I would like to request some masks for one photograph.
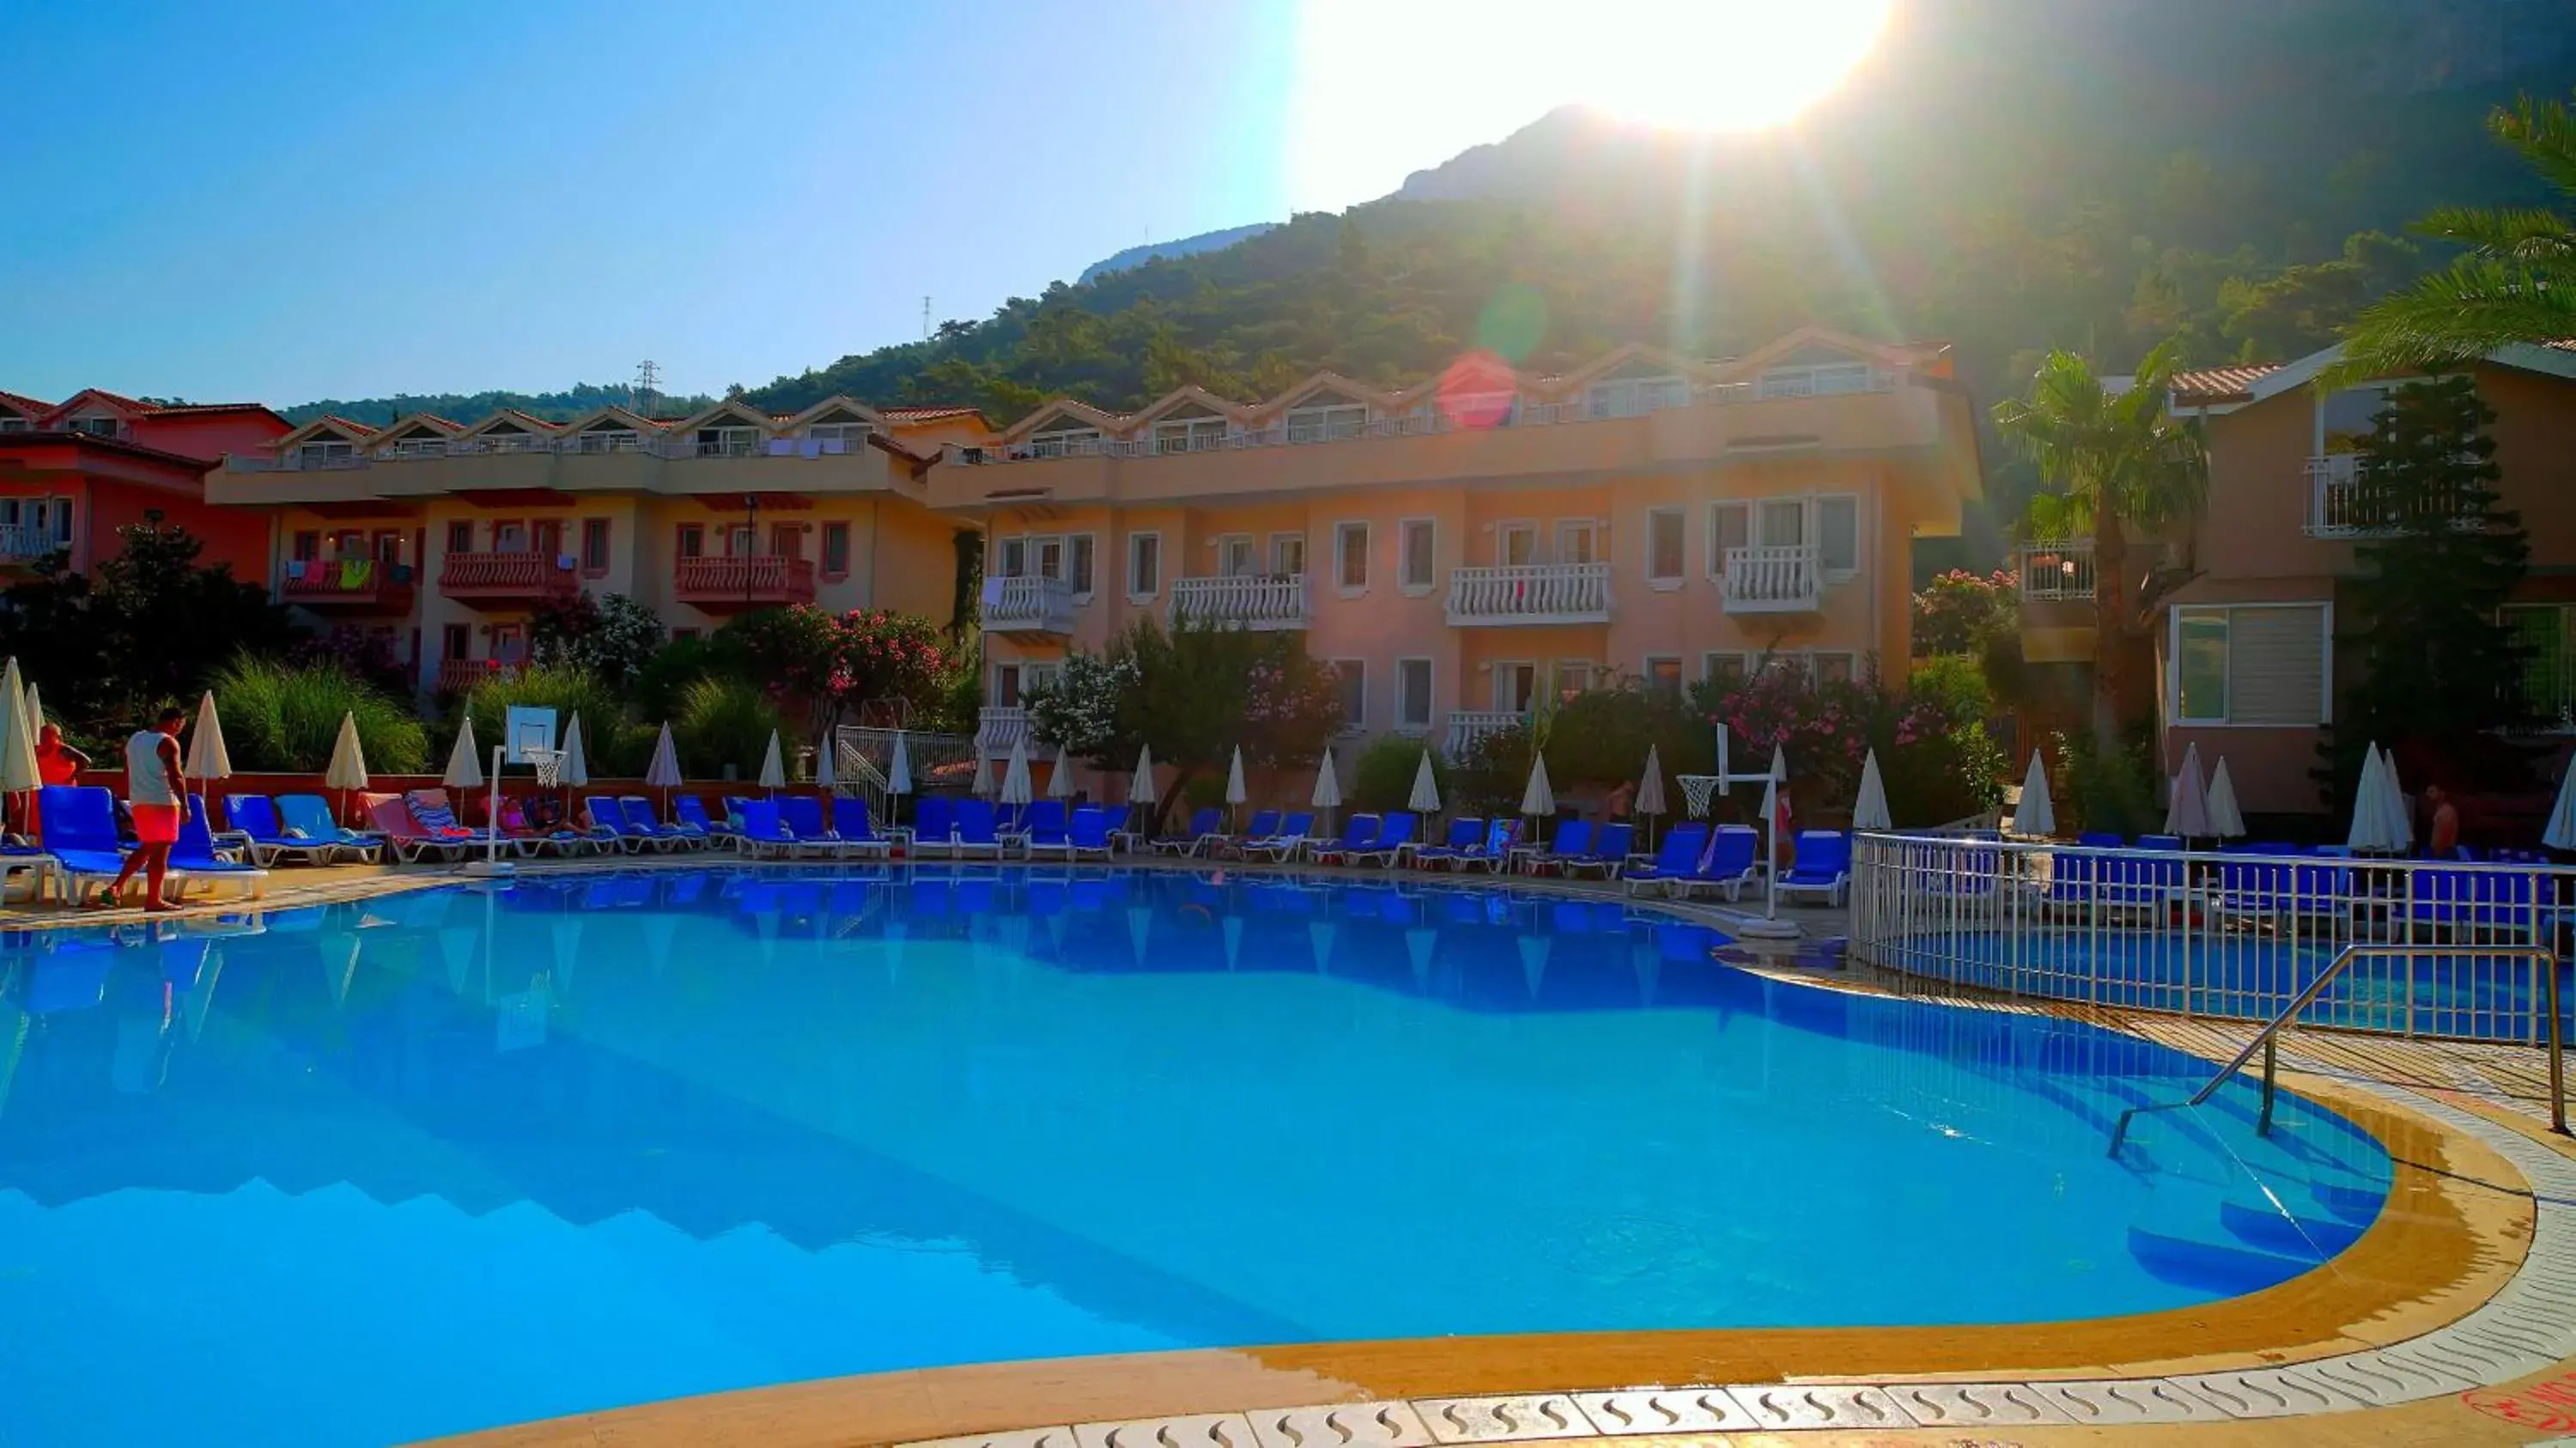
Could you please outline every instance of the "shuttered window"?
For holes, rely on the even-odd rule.
[[[2178,609],[2175,630],[2175,717],[2179,722],[2244,725],[2313,726],[2325,721],[2326,611],[2322,604]]]

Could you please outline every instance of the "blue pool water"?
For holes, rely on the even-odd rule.
[[[1320,1339],[1564,1330],[2036,1320],[2174,1308],[2283,1281],[2348,1243],[2374,1218],[2390,1177],[2382,1150],[2336,1116],[2287,1098],[2271,1139],[2253,1134],[2250,1092],[2147,1120],[2121,1162],[2103,1150],[2119,1107],[2181,1095],[2205,1068],[2154,1046],[2063,1023],[1774,983],[1723,964],[1705,928],[1490,889],[927,868],[865,875],[630,874],[435,891],[236,921],[8,936],[0,955],[0,1444],[377,1443],[650,1399],[851,1372],[1006,1358]]]

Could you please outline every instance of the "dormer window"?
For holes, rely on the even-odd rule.
[[[317,439],[301,443],[296,450],[296,463],[299,468],[327,467],[352,463],[357,459],[357,448],[352,442],[335,439]]]
[[[603,425],[577,434],[576,451],[587,454],[637,451],[641,444],[641,435],[635,429],[612,425]]]
[[[863,448],[867,438],[876,430],[871,423],[855,422],[818,423],[807,428],[807,437],[822,443],[821,451],[828,455],[855,452]]]
[[[104,438],[113,438],[118,436],[121,430],[121,423],[114,416],[94,416],[71,419],[67,425],[69,431]]]
[[[1365,405],[1328,397],[1310,400],[1285,412],[1286,441],[1296,444],[1347,439],[1360,436],[1366,428],[1367,412]]]
[[[755,455],[760,449],[760,429],[750,426],[716,426],[697,429],[695,440],[695,454],[700,457],[746,457]]]
[[[1204,416],[1158,423],[1154,432],[1157,453],[1194,452],[1221,448],[1227,439],[1228,421],[1220,416]]]
[[[8,415],[0,415],[0,433],[9,433],[33,431],[30,421],[22,416],[12,414]]]
[[[1689,404],[1690,390],[1687,379],[1673,374],[1615,379],[1594,384],[1587,393],[1588,415],[1594,419],[1632,417]]]
[[[447,438],[427,433],[415,433],[394,442],[388,450],[388,456],[399,459],[412,459],[444,456],[448,449]]]
[[[1762,374],[1757,385],[1757,396],[1764,398],[1779,398],[1845,395],[1881,390],[1884,374],[1874,374],[1867,363],[1857,361],[1771,368]]]

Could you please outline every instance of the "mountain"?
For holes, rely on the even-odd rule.
[[[379,398],[319,400],[281,409],[280,416],[299,426],[328,414],[380,426],[412,412],[428,412],[461,420],[475,420],[507,407],[552,421],[566,421],[609,405],[634,406],[634,388],[626,385],[576,384],[567,390],[550,393],[491,391],[472,394],[398,394]],[[686,415],[711,406],[715,399],[700,395],[654,397],[650,409],[658,415]]]
[[[1259,222],[1161,243],[1149,243],[1121,251],[1084,269],[1077,279],[1077,285],[1091,282],[1104,275],[1129,269],[1154,259],[1186,257],[1224,248],[1275,229],[1277,222]]]

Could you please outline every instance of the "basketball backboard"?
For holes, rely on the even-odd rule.
[[[558,711],[547,707],[511,705],[507,707],[504,732],[507,763],[515,764],[534,763],[530,753],[548,753],[554,750],[557,737]]]

